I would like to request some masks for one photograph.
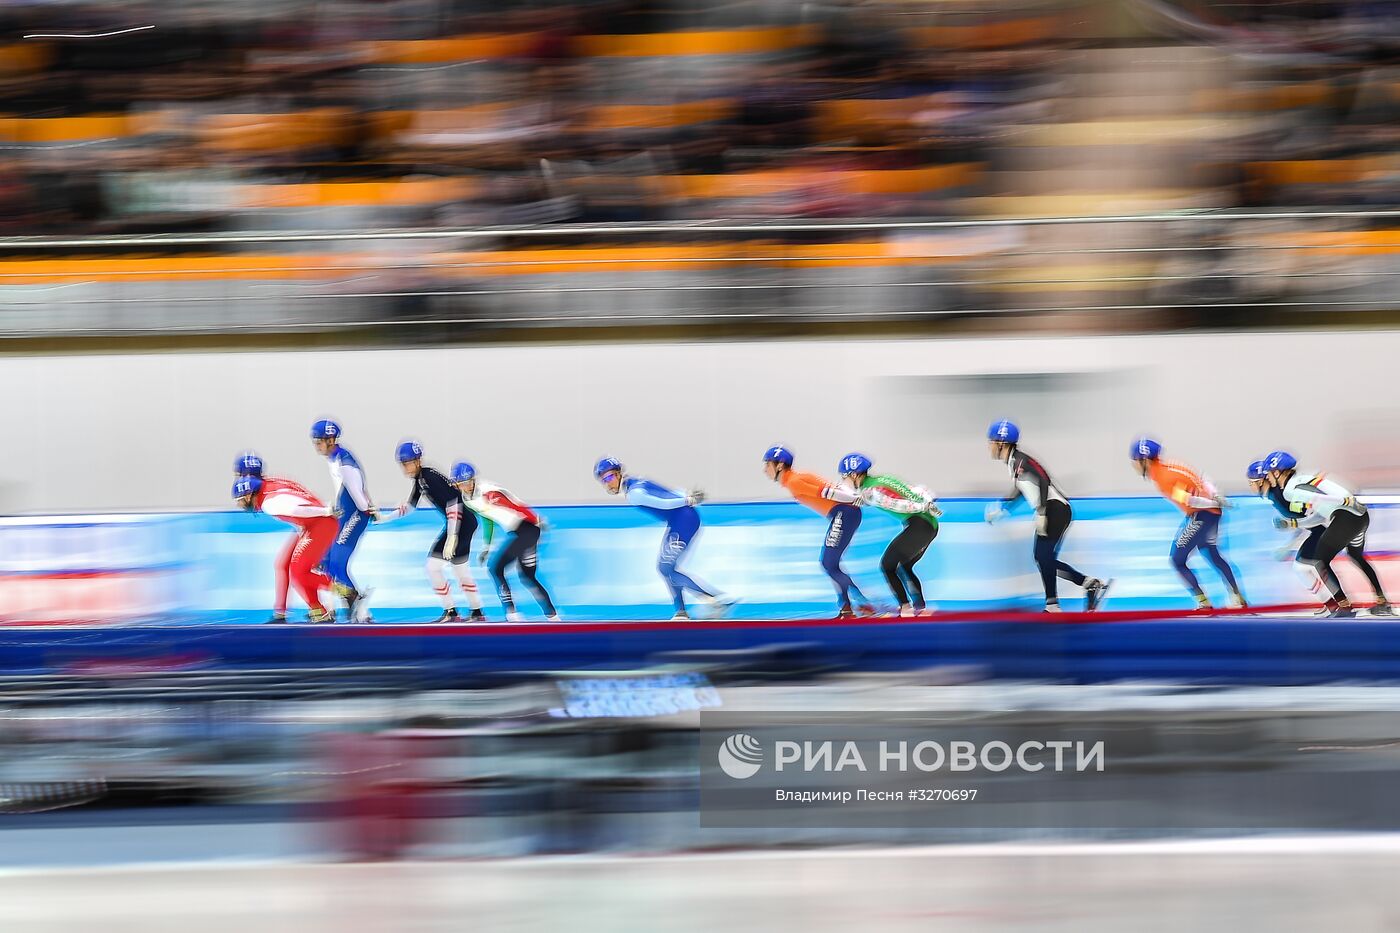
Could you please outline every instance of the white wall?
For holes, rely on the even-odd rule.
[[[326,490],[330,482],[306,435],[311,421],[328,415],[341,421],[381,503],[398,502],[406,487],[393,460],[393,447],[404,436],[421,440],[432,462],[470,457],[485,474],[539,503],[601,501],[589,469],[600,454],[616,454],[634,470],[673,484],[703,486],[717,499],[760,499],[778,495],[761,474],[759,456],[768,445],[781,442],[796,450],[799,466],[830,474],[840,456],[858,448],[884,468],[931,486],[942,495],[1001,492],[1007,484],[1004,468],[988,460],[982,438],[988,421],[1007,415],[1022,424],[1024,446],[1041,457],[1071,495],[1148,491],[1128,467],[1127,450],[1135,432],[1154,432],[1174,455],[1206,470],[1226,488],[1239,491],[1246,462],[1282,445],[1372,491],[1398,479],[1400,423],[1393,400],[1400,332],[1340,333],[648,344],[297,352],[220,352],[7,357],[0,361],[0,440],[0,509],[7,513],[224,506],[233,456],[244,446],[259,449],[273,470]]]

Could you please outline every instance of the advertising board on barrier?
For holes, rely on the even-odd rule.
[[[8,622],[124,621],[147,619],[263,622],[271,607],[274,559],[292,531],[271,518],[241,512],[0,519],[0,620]],[[823,618],[835,613],[835,592],[819,564],[825,521],[793,502],[702,505],[704,528],[690,551],[686,572],[741,600],[736,615],[749,618]],[[545,528],[538,569],[566,620],[666,619],[672,614],[668,594],[655,568],[663,527],[633,508],[601,505],[544,507]],[[1154,498],[1079,499],[1062,556],[1087,573],[1115,580],[1110,596],[1113,608],[1190,609],[1193,604],[1167,558],[1182,518],[1169,504]],[[918,566],[930,602],[946,609],[1039,608],[1039,579],[1031,558],[1032,530],[1024,509],[1014,519],[989,526],[982,519],[986,500],[943,500],[945,514],[937,537]],[[424,569],[426,554],[442,525],[438,513],[424,511],[367,531],[352,565],[379,621],[429,621],[440,611]],[[1258,499],[1240,499],[1222,524],[1222,548],[1239,573],[1247,596],[1258,605],[1309,601],[1308,585],[1283,551],[1292,538],[1272,527],[1273,509]],[[881,553],[899,528],[893,519],[868,509],[844,564],[867,595],[892,602],[878,566]],[[1400,505],[1374,502],[1368,549],[1382,558],[1400,552]],[[473,566],[491,618],[502,617],[485,569],[475,563],[480,536],[473,543]],[[1364,582],[1346,560],[1336,567],[1351,593],[1369,599]],[[1226,595],[1214,571],[1202,562],[1197,574],[1218,606]],[[1400,593],[1400,578],[1390,560],[1376,563],[1392,590]],[[1066,608],[1078,608],[1080,592],[1064,584],[1062,595]],[[527,619],[538,613],[523,588],[517,596]]]
[[[152,515],[107,515],[0,519],[0,621],[53,622],[84,621],[128,621],[175,616],[193,609],[200,602],[190,587],[196,562],[183,546],[181,528],[202,516]]]

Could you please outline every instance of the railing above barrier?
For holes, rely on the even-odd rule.
[[[34,250],[222,245],[229,246],[271,243],[521,238],[588,238],[605,237],[636,238],[661,234],[699,235],[709,233],[760,235],[772,233],[827,234],[979,228],[1178,223],[1185,221],[1231,223],[1251,221],[1308,221],[1325,220],[1359,222],[1400,221],[1400,209],[1242,211],[1210,209],[1185,209],[1153,213],[1034,217],[923,219],[871,219],[796,221],[757,221],[721,220],[674,223],[653,222],[393,229],[348,232],[337,230],[273,232],[150,234],[62,237],[0,236],[0,250]]]
[[[947,316],[1088,314],[1107,320],[1128,315],[1145,327],[1162,311],[1187,311],[1215,324],[1218,313],[1235,313],[1236,323],[1267,314],[1396,310],[1394,254],[1400,251],[1400,210],[1251,212],[1195,211],[1103,216],[795,222],[714,222],[86,237],[0,237],[0,336],[284,332],[433,327],[473,328],[874,320],[915,321]]]

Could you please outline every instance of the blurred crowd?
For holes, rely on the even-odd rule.
[[[0,228],[7,234],[655,221],[723,218],[1019,216],[1183,208],[1395,204],[1400,197],[1400,4],[1390,0],[1183,2],[1168,0],[1009,0],[990,7],[961,0],[737,0],[595,0],[489,3],[478,0],[238,0],[224,3],[14,2],[0,8]]]

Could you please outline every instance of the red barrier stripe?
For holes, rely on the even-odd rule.
[[[487,623],[465,624],[391,623],[375,625],[348,624],[322,625],[293,624],[283,627],[246,626],[271,633],[275,631],[390,636],[473,634],[499,635],[593,633],[615,633],[633,631],[707,631],[733,629],[888,626],[973,622],[1028,624],[1102,624],[1145,621],[1184,621],[1286,614],[1309,615],[1319,607],[1317,603],[1293,603],[1251,607],[1246,609],[1218,608],[1205,611],[1161,610],[1138,610],[1048,613],[1040,612],[1005,612],[990,610],[939,612],[920,618],[887,617],[710,621],[605,621],[570,623]],[[97,620],[35,620],[9,619],[0,621],[0,627],[11,626],[41,627],[66,626],[106,627],[111,624]],[[200,630],[210,627],[209,622],[186,626],[160,624],[159,628]],[[138,627],[140,623],[123,623],[120,628]],[[1354,604],[1358,610],[1368,608],[1370,604]]]
[[[925,618],[876,617],[849,619],[738,620],[671,622],[666,621],[553,623],[417,624],[298,626],[294,628],[337,634],[407,636],[464,634],[487,635],[614,633],[633,631],[708,631],[730,629],[890,626],[961,622],[984,622],[1030,624],[1099,624],[1142,621],[1184,621],[1237,616],[1248,617],[1264,614],[1310,613],[1317,608],[1316,602],[1252,607],[1245,609],[1220,608],[1203,611],[1155,610],[1046,613],[981,611],[939,612]]]
[[[112,623],[94,619],[85,620],[69,619],[58,620],[54,619],[33,620],[14,619],[0,620],[0,627],[40,627],[79,626],[102,627]]]
[[[0,572],[0,581],[32,583],[38,581],[61,580],[108,579],[125,579],[135,577],[151,576],[168,572],[160,569],[137,568],[135,569],[104,570],[43,571],[37,572]]]

